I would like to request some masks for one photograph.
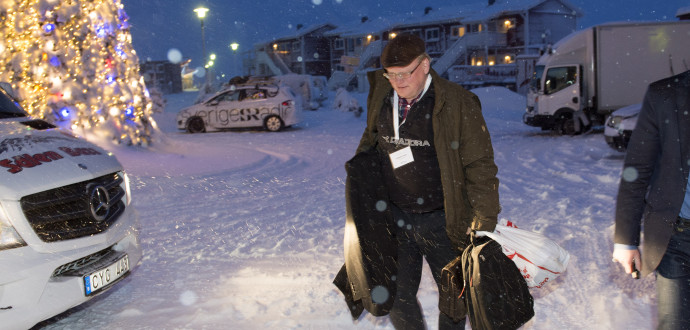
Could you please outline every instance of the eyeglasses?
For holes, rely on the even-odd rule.
[[[424,59],[423,57],[418,63],[413,70],[409,71],[410,72],[394,73],[385,72],[384,71],[383,76],[389,80],[404,80],[409,78],[416,70],[420,65]]]

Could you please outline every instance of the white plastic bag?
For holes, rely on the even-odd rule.
[[[517,228],[513,223],[502,219],[496,227],[495,232],[479,231],[475,232],[477,236],[487,236],[499,243],[502,247],[503,251],[519,268],[529,287],[535,287],[540,288],[547,282],[555,278],[566,270],[570,254],[553,241],[541,234]]]

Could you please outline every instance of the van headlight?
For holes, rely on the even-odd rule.
[[[121,188],[125,191],[125,195],[126,201],[125,205],[128,206],[130,205],[132,199],[131,195],[130,182],[128,175],[123,171],[121,171],[117,174],[123,178],[123,180],[121,184]]]
[[[0,205],[0,251],[10,249],[21,247],[27,245],[24,241],[19,235],[14,228],[11,223],[7,220],[5,211],[1,203]]]

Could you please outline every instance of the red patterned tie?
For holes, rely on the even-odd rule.
[[[421,92],[420,95],[419,95],[410,101],[404,98],[399,98],[399,107],[402,111],[400,123],[404,122],[407,116],[410,109],[418,100],[421,95]]]

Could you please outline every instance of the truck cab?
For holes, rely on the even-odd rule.
[[[571,135],[579,134],[589,124],[589,120],[584,115],[582,101],[582,70],[579,64],[563,64],[547,68],[543,65],[536,65],[534,76],[531,82],[527,98],[527,110],[522,119],[527,125],[540,127],[544,130],[551,129],[556,130],[562,134]]]
[[[565,37],[544,52],[535,65],[535,72],[527,98],[527,108],[523,118],[524,124],[557,131],[563,134],[572,135],[582,133],[595,124],[603,125],[606,117],[615,110],[633,104],[641,102],[649,83],[685,71],[690,60],[688,40],[690,33],[690,21],[669,21],[665,22],[630,22],[606,23],[575,32]]]
[[[553,130],[566,135],[580,134],[592,125],[586,113],[590,105],[587,95],[590,95],[587,80],[592,75],[591,70],[593,58],[593,51],[590,45],[592,41],[592,29],[585,29],[571,34],[545,50],[544,54],[537,61],[527,97],[527,107],[526,112],[523,116],[523,122],[528,125],[542,128],[542,130]]]

